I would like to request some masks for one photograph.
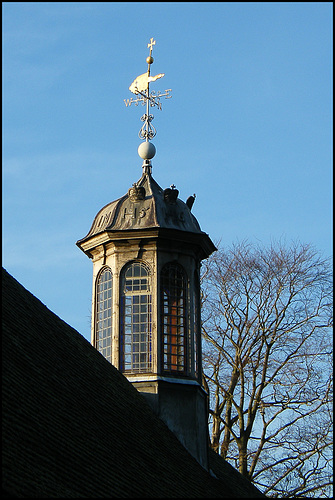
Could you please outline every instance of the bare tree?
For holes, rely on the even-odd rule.
[[[264,248],[243,242],[227,250],[220,249],[207,260],[203,267],[202,282],[203,359],[205,380],[209,393],[211,444],[214,450],[236,466],[242,474],[253,482],[266,494],[273,497],[331,497],[332,471],[332,423],[331,419],[332,377],[331,363],[332,347],[332,277],[330,261],[323,258],[308,245],[292,244],[288,249],[279,244]]]

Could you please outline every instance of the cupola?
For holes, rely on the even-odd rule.
[[[88,234],[77,242],[78,247],[93,261],[92,319],[91,342],[145,397],[155,411],[203,467],[208,468],[208,428],[207,395],[202,385],[200,298],[200,265],[216,248],[208,235],[202,231],[197,220],[191,211],[195,195],[189,197],[185,203],[179,197],[179,192],[174,184],[164,189],[153,179],[151,161],[157,151],[150,141],[156,133],[151,124],[153,116],[149,114],[149,105],[161,108],[160,97],[170,97],[169,90],[149,93],[149,83],[163,77],[163,73],[150,78],[150,67],[153,62],[152,48],[156,41],[151,38],[147,73],[136,78],[129,88],[137,96],[127,100],[126,105],[141,102],[147,106],[147,113],[140,118],[144,122],[139,135],[143,141],[138,148],[138,152],[143,161],[142,174],[138,181],[131,184],[126,194],[102,208],[95,217]]]

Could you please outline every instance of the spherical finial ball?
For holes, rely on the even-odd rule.
[[[148,142],[143,142],[139,145],[138,149],[138,153],[141,158],[147,160],[151,159],[155,156],[156,150],[155,146],[152,143]]]
[[[152,64],[154,61],[153,57],[152,56],[148,56],[146,59],[146,61],[148,64]]]

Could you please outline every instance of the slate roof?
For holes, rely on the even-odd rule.
[[[76,331],[52,312],[3,269],[3,305],[2,309],[3,335],[2,355],[3,377],[2,418],[3,423],[2,442],[2,486],[5,497],[38,498],[109,498],[113,497],[180,498],[251,498],[264,497],[260,492],[220,457],[211,452],[211,467],[217,478],[203,469],[159,418],[155,416],[143,397],[118,370],[114,367]]]

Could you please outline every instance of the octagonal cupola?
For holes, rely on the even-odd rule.
[[[94,279],[92,302],[93,307],[91,341],[116,367],[126,372],[128,377],[138,380],[137,373],[149,372],[154,374],[189,377],[201,383],[200,354],[201,349],[199,303],[200,261],[211,254],[215,247],[207,234],[201,231],[198,221],[191,212],[191,202],[195,201],[193,195],[186,203],[179,199],[175,184],[163,190],[154,179],[146,164],[141,178],[129,188],[125,195],[103,207],[97,214],[87,235],[76,243],[92,260]],[[133,340],[124,345],[126,330],[125,309],[120,308],[129,276],[134,274],[134,281],[132,293],[138,289],[146,276],[146,288],[150,293],[150,305],[145,322],[142,309],[141,324],[136,326],[137,316],[133,318],[131,327]],[[162,290],[166,285],[165,273],[170,277],[173,268],[175,275],[174,280],[180,284],[180,290],[172,292],[174,297],[181,296],[175,305],[169,305],[170,309],[174,307],[178,334],[174,340],[179,347],[172,348],[173,340],[164,339],[164,326],[167,295]],[[165,361],[168,348],[184,354],[177,359],[182,360],[175,369],[167,369]],[[130,364],[125,362],[127,348],[136,357],[135,353],[150,361],[146,364]],[[138,337],[142,340],[136,348],[131,343],[137,339],[137,327],[141,330],[147,329],[151,335]],[[171,333],[174,320],[171,316]],[[192,313],[194,321],[189,321]]]
[[[92,313],[91,342],[102,355],[125,375],[128,379],[147,399],[156,413],[160,416],[185,446],[202,465],[207,468],[208,433],[207,418],[207,395],[202,385],[200,301],[200,264],[216,249],[210,237],[202,231],[192,211],[195,195],[190,196],[185,202],[180,199],[178,190],[174,184],[163,189],[153,178],[151,161],[157,151],[151,141],[156,133],[152,125],[153,116],[149,114],[149,106],[161,108],[160,100],[162,96],[170,98],[170,90],[150,92],[148,84],[165,76],[161,72],[154,77],[150,77],[150,67],[153,62],[152,48],[155,43],[151,38],[147,73],[136,78],[129,88],[136,96],[125,101],[128,106],[133,103],[146,105],[146,112],[141,119],[143,123],[139,135],[143,141],[137,150],[143,161],[141,177],[136,182],[130,183],[127,193],[103,207],[96,215],[87,235],[78,241],[77,246],[93,261]]]

